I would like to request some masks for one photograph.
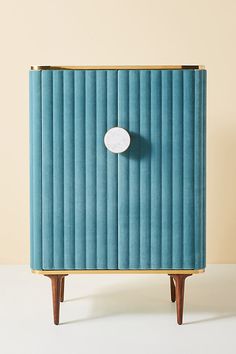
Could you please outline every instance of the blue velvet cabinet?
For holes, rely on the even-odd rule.
[[[64,278],[67,274],[93,272],[116,273],[149,272],[170,274],[171,298],[177,305],[178,324],[182,323],[184,280],[189,275],[202,272],[205,267],[205,193],[206,99],[206,70],[199,66],[152,67],[32,67],[30,74],[30,159],[31,267],[34,272],[49,276],[52,281],[54,308],[54,323],[59,324],[59,302],[63,300]],[[110,151],[104,142],[104,138],[115,126],[129,135],[129,144],[123,152],[118,153]],[[110,136],[110,144],[122,145],[122,139],[115,130]]]

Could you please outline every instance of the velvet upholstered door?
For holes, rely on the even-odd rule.
[[[31,268],[36,269],[199,269],[205,266],[205,70],[46,70],[30,72],[31,205]],[[131,139],[130,147],[125,153],[117,154],[108,151],[104,144],[104,136],[109,129],[116,126],[124,128],[129,132]]]
[[[118,156],[118,206],[118,231],[119,267],[123,269],[129,268],[154,269],[197,269],[205,266],[205,144],[205,71],[185,70],[181,71],[175,70],[146,70],[140,71],[133,70],[129,71],[120,71],[118,75],[118,125],[126,128],[131,133],[131,145],[128,151]]]

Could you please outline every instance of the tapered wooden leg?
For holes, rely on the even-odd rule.
[[[171,278],[173,278],[175,282],[175,290],[176,300],[177,318],[177,322],[180,326],[183,322],[183,313],[184,301],[184,297],[185,279],[189,276],[191,276],[191,274],[173,274],[172,273]]]
[[[176,294],[174,280],[172,276],[170,274],[170,285],[171,297],[171,301],[174,302],[176,301]]]
[[[60,293],[60,302],[63,302],[64,300],[64,290],[65,280],[65,276],[68,276],[66,275],[68,274],[62,276],[64,277],[61,278]]]
[[[45,275],[47,276],[51,279],[52,289],[53,310],[54,316],[54,324],[57,325],[59,324],[59,318],[60,306],[61,288],[61,281],[63,277],[64,279],[64,275]]]

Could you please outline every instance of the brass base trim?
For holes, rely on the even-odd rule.
[[[110,66],[58,66],[52,66],[36,65],[32,65],[30,70],[85,70],[189,70],[205,70],[205,66],[203,65],[132,65]]]
[[[97,269],[87,269],[85,270],[32,270],[32,273],[37,274],[50,275],[77,274],[197,274],[202,273],[206,270],[204,269],[185,269],[187,270],[181,269],[182,270],[174,269],[150,269],[144,270],[140,269],[132,269],[128,270],[112,269],[106,270],[105,268],[104,270],[100,269],[96,270]]]

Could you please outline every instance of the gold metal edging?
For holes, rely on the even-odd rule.
[[[206,69],[204,65],[132,65],[110,66],[50,66],[32,65],[30,69],[34,71],[47,70],[189,70],[202,70]]]
[[[206,270],[204,269],[185,269],[187,270],[181,269],[182,270],[174,269],[159,269],[131,270],[133,269],[127,270],[117,270],[115,269],[111,270],[107,270],[97,269],[99,270],[91,269],[87,269],[85,270],[32,270],[32,273],[37,274],[49,275],[58,274],[197,274],[202,273]]]

